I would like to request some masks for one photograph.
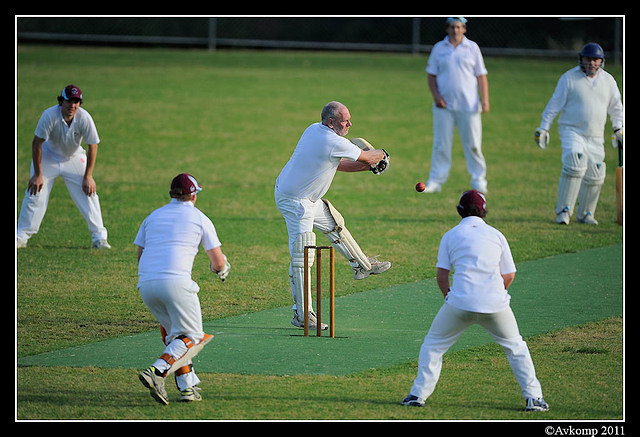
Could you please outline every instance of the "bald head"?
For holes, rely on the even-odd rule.
[[[322,110],[321,117],[322,124],[332,129],[337,134],[341,136],[347,135],[350,126],[352,125],[350,121],[350,114],[347,107],[343,104],[337,101],[333,101],[326,104]]]

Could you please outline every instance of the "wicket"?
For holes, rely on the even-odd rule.
[[[331,246],[304,246],[304,265],[308,266],[309,250],[311,249],[316,251],[316,299],[317,337],[321,337],[321,285],[322,279],[321,270],[322,258],[321,254],[323,249],[329,249],[330,258],[329,299],[329,303],[330,307],[329,312],[329,337],[334,338],[335,336],[334,327],[335,323],[334,319],[335,313],[335,281],[334,266],[335,262],[334,255],[334,248]],[[309,305],[308,300],[311,296],[308,292],[310,289],[310,268],[304,268],[304,290],[303,294],[304,316],[304,336],[309,336]]]

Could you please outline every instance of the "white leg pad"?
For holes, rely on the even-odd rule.
[[[294,242],[291,261],[290,273],[291,289],[296,311],[298,310],[302,311],[304,306],[303,302],[304,284],[304,272],[306,268],[308,274],[310,274],[310,270],[315,260],[315,250],[308,250],[308,262],[305,266],[304,259],[304,246],[316,246],[316,237],[314,232],[306,232],[299,235]],[[310,284],[306,292],[309,309],[311,312],[311,289]]]
[[[366,271],[371,270],[371,264],[368,257],[366,256],[348,230],[345,225],[344,218],[327,199],[321,199],[327,206],[331,215],[336,223],[336,228],[329,232],[325,232],[325,234],[335,248],[352,263],[356,263]]]
[[[569,212],[569,216],[573,214],[573,211],[578,195],[582,178],[567,175],[563,172],[560,177],[558,188],[558,196],[555,211],[557,215],[565,209]]]
[[[564,210],[568,211],[569,215],[573,215],[573,211],[577,199],[581,181],[587,169],[587,157],[580,153],[563,153],[562,161],[563,165],[558,186],[558,197],[555,211],[557,215]]]
[[[606,174],[606,163],[593,164],[589,165],[579,190],[578,197],[577,217],[579,220],[583,219],[588,215],[594,216],[602,186],[604,182]]]

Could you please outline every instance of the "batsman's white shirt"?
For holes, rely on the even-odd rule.
[[[276,180],[276,191],[291,197],[301,199],[309,199],[314,202],[322,198],[329,188],[342,158],[357,160],[362,150],[345,138],[338,135],[331,129],[318,122],[311,125],[304,131],[290,159],[284,167]]]
[[[615,80],[608,72],[600,69],[594,78],[590,78],[577,66],[563,74],[559,79],[553,94],[542,115],[541,128],[548,131],[555,117],[559,112],[558,125],[560,130],[567,129],[586,137],[603,137],[607,117],[609,113],[613,129],[621,128],[623,124],[623,111],[620,93]]]
[[[90,114],[80,106],[76,112],[70,126],[67,125],[63,118],[60,105],[56,105],[44,110],[35,129],[35,135],[40,138],[44,139],[43,146],[43,151],[48,151],[52,155],[59,160],[65,160],[77,153],[82,152],[81,143],[84,138],[85,144],[98,144],[100,141],[95,124]]]
[[[440,244],[436,266],[450,271],[454,271],[452,284],[446,299],[447,303],[459,309],[472,312],[485,313],[496,313],[502,311],[509,306],[510,297],[504,286],[502,274],[514,273],[516,269],[507,240],[501,232],[487,224],[481,217],[470,216],[462,219],[459,224],[443,235]]]
[[[213,222],[189,201],[185,202],[171,199],[170,203],[152,212],[142,223],[134,241],[137,246],[144,248],[138,267],[139,282],[161,279],[190,279],[194,259],[201,244],[205,251],[221,246]]]

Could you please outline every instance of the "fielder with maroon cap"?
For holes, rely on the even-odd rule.
[[[67,85],[58,97],[58,104],[47,109],[43,112],[37,125],[32,142],[32,154],[31,175],[22,205],[18,221],[16,247],[21,248],[26,247],[28,241],[39,229],[47,208],[49,197],[56,178],[61,176],[73,201],[87,222],[94,248],[105,249],[111,248],[107,241],[107,231],[103,224],[102,215],[95,182],[92,175],[97,155],[98,145],[100,141],[95,124],[90,114],[80,106],[83,101],[82,91],[75,85]],[[83,139],[87,146],[87,152],[80,146]]]
[[[165,348],[164,353],[149,367],[139,374],[139,378],[155,400],[162,404],[168,404],[169,400],[164,385],[165,378],[175,372],[176,383],[181,393],[180,401],[196,401],[201,400],[197,385],[200,381],[193,369],[191,360],[213,336],[203,332],[200,302],[198,298],[199,286],[190,278],[194,259],[201,244],[210,260],[210,269],[224,282],[230,272],[230,265],[221,249],[221,244],[212,221],[194,205],[201,188],[194,176],[182,172],[172,180],[170,192],[171,202],[153,211],[142,223],[134,241],[138,248],[138,289],[143,301],[160,324]]]
[[[483,220],[487,212],[485,195],[475,190],[464,192],[456,209],[462,218],[459,224],[444,234],[439,246],[436,279],[445,301],[432,323],[420,349],[417,376],[409,393],[401,403],[410,406],[424,406],[426,400],[434,390],[440,375],[443,355],[466,329],[473,324],[480,324],[504,350],[525,400],[527,411],[545,411],[549,408],[542,396],[542,392],[527,345],[520,335],[517,323],[510,306],[510,298],[507,289],[514,280],[516,269],[507,240],[501,232],[490,226]],[[453,285],[450,286],[449,275],[453,269]]]

